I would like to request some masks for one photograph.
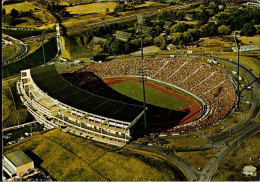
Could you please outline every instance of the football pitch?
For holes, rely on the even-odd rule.
[[[178,110],[188,106],[188,104],[178,99],[159,91],[152,88],[148,86],[145,86],[145,91],[146,103],[150,105],[154,105],[155,106],[172,110]],[[115,91],[130,98],[140,102],[143,102],[143,88],[141,83],[139,82],[132,81],[126,80],[128,81],[123,81],[119,83],[111,85],[110,88],[111,88]]]

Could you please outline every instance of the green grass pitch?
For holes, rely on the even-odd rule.
[[[95,92],[99,94],[104,94],[108,97],[111,96],[118,99],[119,96],[120,98],[120,94],[121,94],[137,101],[141,102],[143,101],[143,97],[142,84],[134,81],[127,81],[129,80],[114,84],[109,87],[106,87],[96,91]],[[178,99],[161,92],[145,85],[145,89],[146,103],[151,105],[172,110],[178,110],[180,109],[188,106],[188,104]]]

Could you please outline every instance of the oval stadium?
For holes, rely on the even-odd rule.
[[[138,60],[124,61],[114,61],[99,63],[94,63],[85,67],[76,70],[72,70],[61,75],[57,71],[54,65],[30,69],[21,71],[21,79],[17,85],[18,91],[21,99],[28,109],[31,114],[39,121],[51,127],[66,127],[77,132],[76,134],[102,142],[114,145],[122,146],[136,135],[145,131],[165,135],[172,135],[180,133],[185,133],[213,125],[224,118],[232,109],[236,100],[235,88],[232,79],[222,71],[207,64],[195,61],[179,59],[162,59],[160,60],[150,60],[142,61]],[[145,82],[145,93],[146,103],[144,111],[142,82],[140,80],[140,74]],[[143,121],[145,116],[146,122]]]

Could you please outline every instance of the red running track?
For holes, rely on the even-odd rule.
[[[180,109],[179,111],[185,111],[189,110],[190,111],[189,114],[180,121],[179,125],[183,125],[188,123],[196,119],[199,115],[201,111],[201,107],[194,101],[188,98],[181,95],[175,93],[169,90],[151,83],[149,82],[145,82],[145,85],[152,88],[156,90],[164,93],[178,99],[183,101],[187,103],[189,106],[185,108]],[[128,80],[131,81],[139,82],[140,81],[136,78],[124,77],[117,77],[113,78],[104,78],[102,79],[104,83],[105,83],[109,86]]]

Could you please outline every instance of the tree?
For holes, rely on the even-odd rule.
[[[109,8],[106,8],[106,12],[109,13]]]
[[[186,31],[188,29],[188,25],[184,23],[179,23],[181,22],[178,23],[174,25],[170,28],[171,33],[182,32]]]
[[[8,25],[12,25],[13,23],[13,19],[11,15],[6,14],[4,15],[3,16],[3,23],[7,24]]]
[[[6,10],[4,8],[2,11],[2,15],[5,15],[6,14]]]
[[[96,55],[100,54],[103,50],[100,45],[94,45],[93,50],[93,54]]]
[[[224,25],[220,25],[222,26],[218,27],[218,33],[221,35],[228,35],[230,32],[230,28]]]
[[[143,40],[143,42],[144,46],[148,46],[152,44],[153,42],[153,37],[149,36],[147,38],[146,36]]]
[[[167,44],[166,38],[165,40],[164,36],[160,35],[154,39],[154,43],[158,48],[159,46],[161,50],[167,49],[166,48]]]
[[[174,33],[171,35],[172,41],[172,43],[176,45],[179,44],[179,40],[180,42],[183,38],[183,34],[181,33]]]
[[[64,10],[60,10],[62,11],[59,11],[59,14],[61,17],[62,18],[70,17],[71,15],[68,11]]]
[[[11,15],[13,19],[17,18],[19,14],[18,10],[17,10],[13,8],[10,13],[10,15]]]
[[[241,33],[244,35],[248,36],[252,36],[255,35],[256,31],[255,27],[250,23],[246,23],[246,25],[245,23],[242,29],[241,28]]]
[[[185,12],[183,10],[179,10],[177,14],[177,19],[179,20],[183,20],[185,16]]]
[[[188,43],[193,41],[193,40],[192,36],[191,31],[187,31],[183,33],[183,39],[184,43]]]

